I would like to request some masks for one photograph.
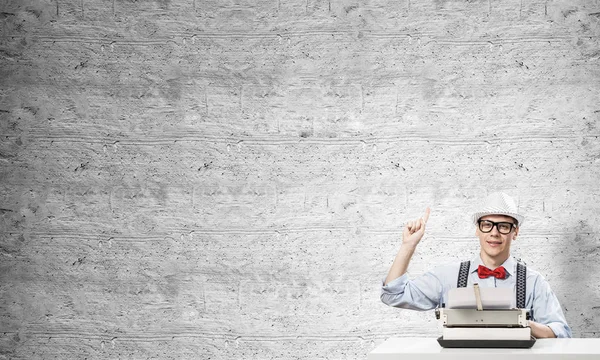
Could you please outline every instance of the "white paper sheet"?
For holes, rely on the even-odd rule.
[[[480,293],[483,309],[510,309],[516,307],[516,303],[514,289],[510,288],[480,288]],[[450,309],[477,309],[476,299],[473,287],[467,287],[465,288],[456,288],[449,290],[448,294],[446,307]]]

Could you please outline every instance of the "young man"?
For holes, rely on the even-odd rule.
[[[510,254],[511,243],[516,239],[524,219],[519,213],[513,199],[504,193],[493,193],[488,196],[478,212],[473,215],[473,220],[476,226],[476,234],[480,243],[480,252],[470,261],[466,286],[472,287],[475,282],[481,287],[504,287],[515,288],[517,275],[517,262]],[[418,243],[422,239],[430,212],[429,207],[422,218],[407,223],[403,231],[402,243],[382,287],[381,300],[389,306],[417,310],[431,310],[447,302],[447,291],[458,286],[458,275],[461,264],[439,266],[417,278],[410,280],[405,272]],[[525,280],[525,308],[530,310],[533,318],[529,323],[533,336],[537,338],[562,337],[571,337],[571,330],[567,324],[558,300],[545,279],[537,272],[527,267]]]

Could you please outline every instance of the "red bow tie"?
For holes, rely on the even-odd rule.
[[[499,279],[505,279],[506,277],[506,272],[505,268],[501,266],[492,271],[492,270],[484,266],[480,265],[479,264],[478,270],[477,270],[479,278],[488,278],[489,276],[493,276]]]

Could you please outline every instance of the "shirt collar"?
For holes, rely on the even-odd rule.
[[[513,256],[509,255],[508,259],[500,266],[504,267],[506,271],[510,276],[514,276],[516,272],[516,267],[517,263]],[[481,254],[477,254],[471,261],[470,273],[476,272],[479,266],[480,265],[485,266],[482,261],[480,255]]]

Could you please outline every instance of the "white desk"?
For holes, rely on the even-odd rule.
[[[537,339],[535,345],[529,349],[472,349],[442,348],[435,338],[416,338],[390,338],[376,348],[368,354],[368,360],[456,360],[519,360],[523,359],[574,360],[600,360],[600,339],[594,338],[548,339]]]

